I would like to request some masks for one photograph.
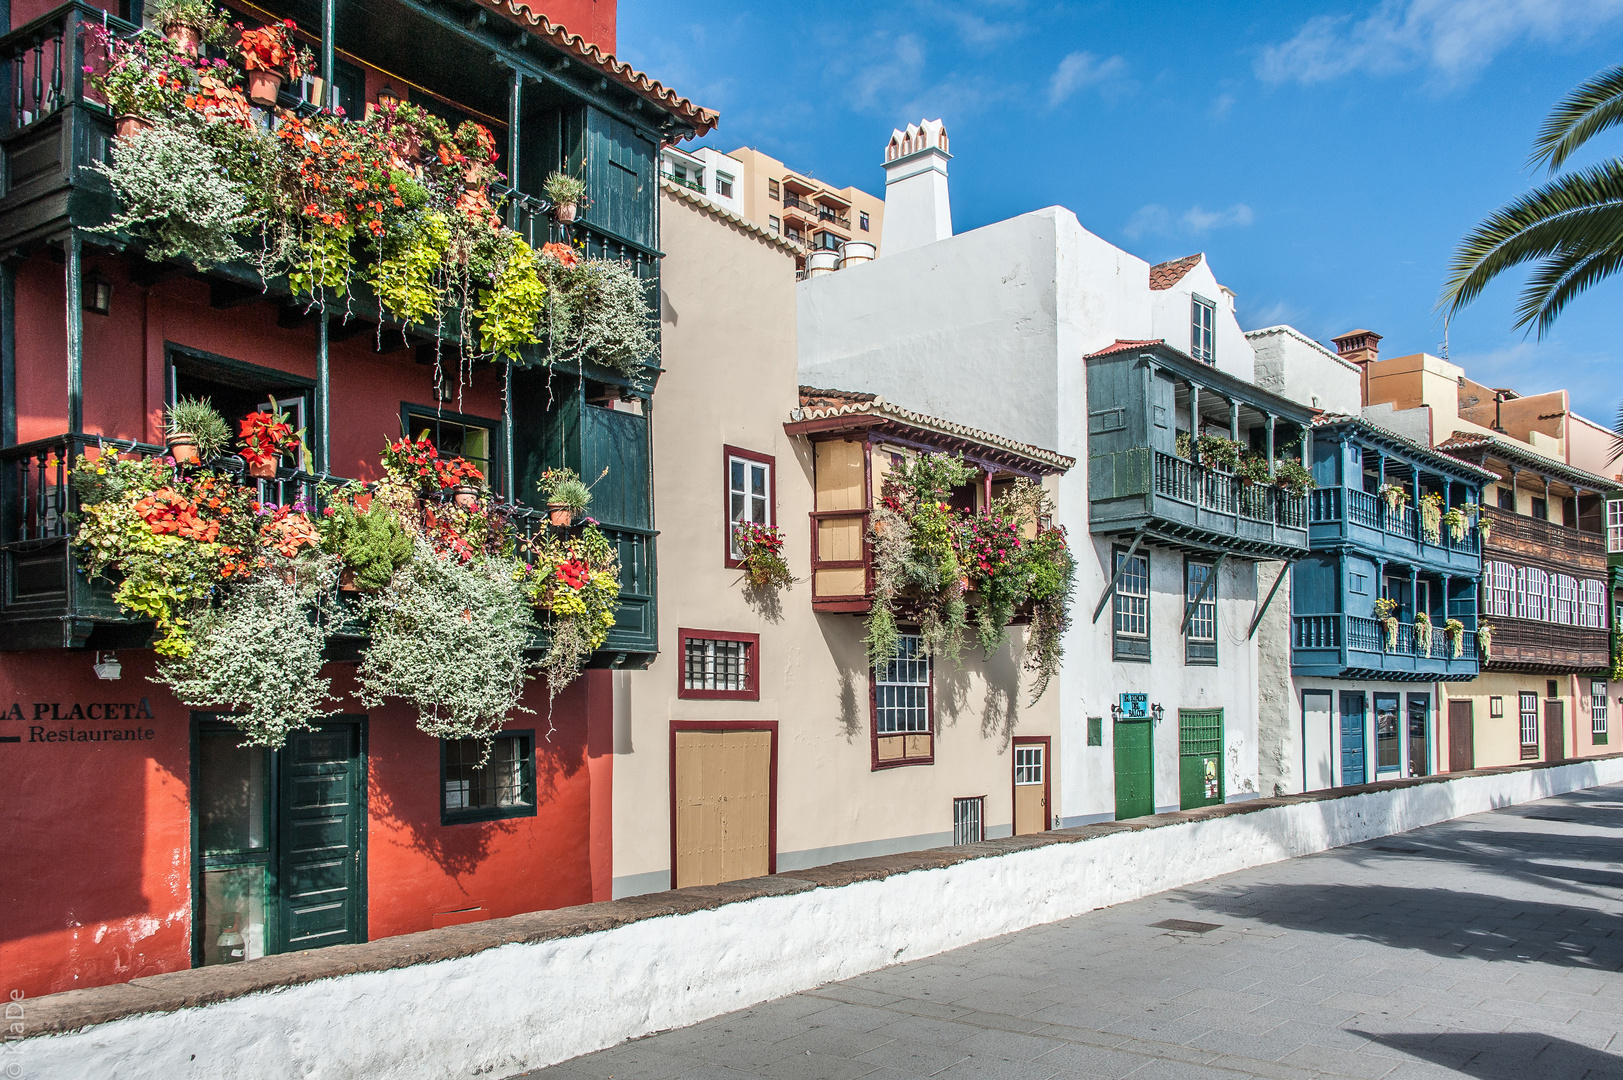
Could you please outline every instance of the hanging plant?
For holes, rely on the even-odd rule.
[[[539,343],[539,325],[548,290],[537,275],[535,253],[520,236],[509,235],[497,261],[490,288],[480,291],[474,317],[479,329],[481,347],[485,353],[510,360],[520,360],[522,347]]]
[[[1469,527],[1469,520],[1465,511],[1458,507],[1453,507],[1442,515],[1441,521],[1447,528],[1450,538],[1456,543],[1463,541]]]
[[[523,566],[509,559],[478,557],[467,563],[437,551],[421,536],[415,542],[412,558],[394,574],[387,588],[361,603],[370,639],[357,672],[361,701],[373,708],[392,698],[411,704],[418,712],[418,728],[438,738],[492,738],[513,711],[525,712],[520,703],[531,666],[525,652],[537,630],[522,581]]]
[[[250,225],[248,200],[227,177],[222,153],[173,122],[160,120],[151,128],[114,140],[111,163],[96,162],[94,167],[105,175],[122,208],[106,225],[86,228],[91,233],[126,232],[145,243],[152,261],[185,258],[202,270],[245,257],[236,237]]]
[[[745,522],[734,527],[734,536],[745,578],[753,590],[792,588],[794,578],[783,554],[784,538],[779,528]]]
[[[1193,441],[1199,454],[1200,464],[1209,468],[1214,468],[1228,472],[1234,472],[1241,462],[1242,444],[1224,437],[1210,434],[1203,434]]]
[[[1036,481],[1022,477],[996,502],[995,511],[1018,524],[1023,534],[1028,527],[1035,529],[1035,538],[1023,541],[1019,549],[1023,565],[1019,576],[1027,589],[1022,603],[1029,605],[1031,615],[1026,634],[1024,668],[1034,675],[1029,703],[1033,705],[1041,698],[1052,679],[1058,675],[1064,656],[1063,640],[1071,625],[1070,607],[1075,585],[1075,559],[1063,528],[1050,524],[1056,511],[1052,496]]]
[[[1385,631],[1385,650],[1394,653],[1397,649],[1399,622],[1396,614],[1398,606],[1396,601],[1386,596],[1375,599],[1374,606],[1375,617]]]
[[[1478,647],[1485,662],[1489,658],[1494,628],[1491,624],[1484,622],[1478,629],[1476,634]]]
[[[548,290],[542,324],[549,349],[549,362],[576,362],[587,359],[630,378],[639,378],[645,361],[657,348],[646,285],[630,264],[612,260],[580,258],[566,245],[550,244],[543,247],[537,266]]]
[[[1422,611],[1416,613],[1414,620],[1414,632],[1417,656],[1430,656],[1433,634],[1433,625],[1428,614]]]
[[[1384,502],[1389,512],[1396,513],[1407,505],[1409,496],[1407,490],[1400,485],[1393,483],[1389,483],[1380,487],[1378,494]]]
[[[1287,458],[1275,461],[1274,484],[1289,495],[1300,497],[1306,494],[1316,486],[1310,470],[1299,461]]]
[[[1428,543],[1437,544],[1441,542],[1443,515],[1443,496],[1436,492],[1423,495],[1420,500],[1419,513],[1422,537]]]
[[[1463,621],[1453,618],[1449,618],[1444,627],[1445,637],[1450,647],[1452,659],[1459,659],[1463,654],[1465,635],[1465,627]]]
[[[593,525],[587,524],[576,537],[543,536],[529,546],[530,563],[526,571],[529,598],[540,611],[551,640],[538,668],[546,679],[551,698],[576,678],[593,652],[602,646],[614,624],[619,601],[619,560],[613,544]]]
[[[384,253],[367,279],[383,308],[402,322],[427,326],[437,322],[444,297],[444,289],[437,283],[450,241],[450,229],[443,214],[427,210],[410,229],[387,239],[383,244]]]
[[[1485,544],[1489,539],[1491,528],[1491,522],[1485,514],[1480,516],[1477,526],[1481,542]]]
[[[970,482],[975,471],[956,456],[926,453],[892,467],[886,477],[870,531],[873,548],[874,602],[867,623],[866,641],[871,665],[877,666],[894,657],[897,641],[896,617],[903,604],[918,619],[925,649],[930,655],[956,663],[961,653],[967,615],[964,594],[967,584],[954,541],[953,512],[947,501],[953,488]]]
[[[1193,441],[1189,432],[1180,430],[1175,435],[1175,450],[1176,456],[1190,462],[1193,454]]]
[[[1016,607],[1026,599],[1030,585],[1030,568],[1024,552],[1019,520],[1012,515],[1004,515],[995,507],[989,513],[964,515],[956,528],[955,540],[969,589],[975,598],[975,629],[982,652],[988,658],[1001,646],[1007,635],[1007,627]]]
[[[331,695],[331,679],[322,676],[323,654],[332,613],[330,584],[335,561],[305,554],[296,561],[281,559],[253,572],[248,579],[235,585],[223,603],[201,613],[191,630],[192,646],[187,654],[158,666],[156,679],[169,687],[179,701],[193,708],[223,710],[244,733],[246,744],[280,748],[291,730],[310,727],[337,702]]]

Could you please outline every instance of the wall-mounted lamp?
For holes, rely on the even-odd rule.
[[[386,84],[376,93],[376,103],[380,108],[391,111],[401,103],[401,97],[390,85]]]
[[[82,306],[84,310],[101,315],[110,315],[112,286],[98,271],[91,270],[82,277]]]
[[[116,659],[116,654],[111,651],[97,653],[93,669],[99,679],[111,681],[121,679],[122,664]]]

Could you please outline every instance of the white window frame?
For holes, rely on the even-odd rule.
[[[1014,785],[1019,786],[1039,785],[1044,784],[1046,764],[1044,760],[1044,745],[1039,743],[1015,744],[1014,775]]]
[[[1208,363],[1215,363],[1215,321],[1216,303],[1192,292],[1191,321],[1191,343],[1190,354],[1196,359]]]
[[[742,524],[758,524],[769,528],[774,526],[773,487],[773,464],[729,453],[727,466],[728,492],[728,549],[734,559],[740,558],[742,554],[737,544],[736,527]],[[752,480],[758,473],[762,479],[761,494],[757,495],[753,490]],[[738,478],[742,468],[742,481]]]
[[[931,683],[931,658],[925,650],[922,636],[915,634],[898,634],[895,654],[874,668],[875,729],[878,736],[933,734]]]
[[[1607,549],[1609,553],[1623,553],[1623,499],[1608,499],[1606,503],[1607,525]]]
[[[1537,747],[1539,743],[1538,722],[1538,695],[1534,692],[1519,692],[1519,711],[1520,747]]]
[[[1603,735],[1608,733],[1608,683],[1604,680],[1591,680],[1591,707],[1592,735]]]
[[[1116,551],[1113,560],[1113,572],[1121,567],[1124,559],[1128,567],[1119,574],[1114,591],[1113,608],[1113,630],[1116,637],[1148,641],[1150,629],[1150,563],[1147,553],[1141,552],[1128,556],[1126,552]]]

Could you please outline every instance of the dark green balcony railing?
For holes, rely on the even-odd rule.
[[[78,504],[67,474],[73,460],[90,447],[152,456],[167,453],[164,447],[130,441],[63,435],[0,450],[0,651],[29,648],[73,647],[105,641],[108,647],[138,647],[145,643],[151,625],[124,612],[111,598],[112,585],[84,574],[71,545]],[[657,650],[655,595],[655,531],[600,522],[599,528],[616,548],[621,562],[620,605],[609,638],[593,659],[593,666],[636,664]],[[233,455],[221,459],[215,466],[256,487],[259,501],[287,505],[303,502],[313,514],[321,510],[320,486],[347,483],[343,478],[282,469],[275,478],[248,480],[243,460]],[[548,529],[546,513],[527,506],[497,503],[522,538],[531,539]],[[544,634],[534,646],[545,648]]]
[[[1460,617],[1464,631],[1458,658],[1442,623],[1433,626],[1429,648],[1421,648],[1414,622],[1399,622],[1394,640],[1389,640],[1385,626],[1376,618],[1341,614],[1316,614],[1292,616],[1292,663],[1295,674],[1341,677],[1387,678],[1403,681],[1452,681],[1474,678],[1481,668],[1475,634],[1477,620],[1474,616]]]

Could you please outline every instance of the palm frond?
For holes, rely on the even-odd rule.
[[[1439,306],[1454,314],[1476,298],[1492,280],[1515,265],[1564,253],[1605,251],[1623,240],[1623,160],[1613,159],[1577,173],[1561,176],[1524,194],[1486,218],[1461,243],[1450,264]]]
[[[1558,103],[1543,123],[1534,142],[1530,165],[1547,164],[1551,174],[1559,169],[1567,159],[1596,134],[1623,122],[1623,67],[1614,67],[1601,72],[1577,87]]]
[[[1538,337],[1543,337],[1567,303],[1592,285],[1618,271],[1623,265],[1623,240],[1604,249],[1565,248],[1542,260],[1532,275],[1518,302],[1516,328],[1535,324]]]
[[[1608,466],[1623,456],[1623,406],[1621,404],[1612,430],[1611,445],[1611,453],[1607,460]]]

